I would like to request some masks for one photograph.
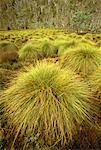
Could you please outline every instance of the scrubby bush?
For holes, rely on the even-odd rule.
[[[76,134],[77,128],[80,124],[85,124],[83,123],[92,124],[92,114],[96,111],[92,108],[95,108],[90,99],[90,91],[88,86],[84,82],[80,80],[80,78],[71,71],[66,69],[62,69],[59,65],[51,63],[43,63],[39,63],[33,68],[29,68],[27,73],[21,73],[18,77],[14,79],[8,89],[5,90],[3,95],[1,99],[1,103],[2,101],[4,106],[4,111],[9,123],[13,126],[12,130],[15,129],[16,131],[15,140],[20,133],[21,136],[25,135],[28,139],[28,136],[33,134],[33,137],[41,138],[45,143],[50,145],[55,144],[61,141],[61,145],[67,143],[67,141],[72,139],[72,136]]]
[[[13,61],[17,61],[18,57],[18,55],[17,50],[18,50],[16,46],[14,46],[16,45],[12,43],[7,41],[3,41],[1,42],[0,43],[0,63],[11,62]]]
[[[70,19],[70,27],[73,29],[78,30],[76,31],[83,30],[84,31],[88,29],[89,27],[89,23],[91,22],[92,16],[89,12],[85,11],[84,11],[77,9],[77,11],[74,11],[74,12],[71,18]]]
[[[67,67],[67,68],[69,67],[81,75],[86,77],[87,76],[93,72],[95,70],[101,65],[101,51],[97,48],[87,45],[81,45],[80,47],[73,49],[69,50],[61,59],[61,62],[63,67]]]

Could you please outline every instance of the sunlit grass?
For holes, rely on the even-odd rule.
[[[93,93],[95,93],[98,98],[100,98],[100,102],[101,100],[101,65],[99,68],[94,71],[92,75],[90,75],[89,79],[91,87],[92,87]]]
[[[29,68],[27,73],[21,73],[18,77],[13,80],[9,88],[5,90],[2,100],[4,104],[4,109],[6,117],[7,116],[9,123],[15,127],[16,134],[15,138],[17,138],[18,134],[25,135],[29,135],[33,133],[34,136],[39,135],[43,140],[47,144],[51,145],[61,141],[61,145],[67,143],[67,141],[72,139],[72,136],[76,134],[77,128],[80,124],[85,123],[93,125],[92,120],[92,115],[95,110],[95,106],[93,106],[91,100],[89,99],[91,94],[88,86],[77,76],[72,72],[68,69],[61,69],[59,65],[51,63],[39,63],[33,68]]]
[[[41,57],[40,52],[40,44],[39,43],[35,43],[35,44],[31,42],[29,42],[25,44],[19,51],[19,58],[22,60],[27,61],[31,62],[29,61],[34,61],[39,59]]]
[[[68,51],[67,52],[61,59],[61,64],[62,62],[63,67],[67,67],[68,69],[68,67],[85,77],[89,75],[89,74],[93,74],[91,73],[98,68],[101,64],[101,52],[98,48],[94,47],[91,46],[87,44],[88,45],[84,44],[86,45],[81,45],[80,47],[73,49],[72,49]]]

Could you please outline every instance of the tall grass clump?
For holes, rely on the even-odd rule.
[[[17,49],[18,51],[18,49],[15,44],[7,41],[1,41],[0,44],[0,63],[6,63],[14,61],[17,61],[18,57]]]
[[[67,52],[70,50],[68,49],[72,49],[77,47],[78,45],[78,40],[72,39],[68,40],[70,41],[66,41],[63,43],[60,44],[62,45],[59,44],[58,56],[62,56],[63,55]]]
[[[73,135],[75,135],[77,130],[77,126],[86,122],[89,125],[92,121],[92,113],[95,112],[94,106],[89,98],[90,96],[89,88],[84,82],[80,80],[80,78],[71,71],[66,69],[62,69],[58,64],[51,63],[41,62],[34,67],[27,70],[29,71],[25,73],[21,73],[18,77],[14,79],[8,89],[5,90],[3,95],[1,99],[1,103],[2,101],[4,106],[4,111],[9,123],[15,128],[16,133],[15,140],[20,133],[20,136],[27,135],[32,135],[32,133],[34,137],[40,137],[45,143],[50,145],[55,144],[61,141],[61,144],[65,144],[67,141],[72,139]]]
[[[80,47],[73,49],[69,50],[61,59],[62,66],[65,67],[69,67],[78,73],[83,76],[87,76],[91,74],[92,74],[92,72],[98,68],[101,64],[101,52],[98,48],[86,45],[81,45]]]
[[[53,57],[57,56],[58,48],[57,47],[53,45],[51,41],[43,41],[42,48],[41,49],[42,53],[45,58],[49,57]]]
[[[24,61],[28,61],[33,62],[41,58],[40,47],[41,46],[36,44],[38,43],[29,42],[25,44],[19,51],[19,58]]]

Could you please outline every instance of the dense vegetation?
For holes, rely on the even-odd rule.
[[[66,30],[46,29],[36,29],[38,30],[4,31],[0,31],[0,120],[0,147],[2,150],[4,146],[6,150],[13,149],[20,150],[18,149],[45,150],[56,150],[79,149],[83,150],[87,149],[96,150],[100,150],[101,144],[101,120],[101,107],[100,109],[101,101],[101,34],[89,34],[79,35],[75,33],[70,33]]]
[[[0,30],[21,29],[35,28],[42,27],[48,27],[53,28],[51,27],[60,28],[67,28],[72,29],[78,31],[86,31],[101,32],[101,1],[99,0],[0,0]]]

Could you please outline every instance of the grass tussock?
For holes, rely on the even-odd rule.
[[[98,48],[86,45],[81,45],[83,46],[73,49],[69,50],[61,59],[62,66],[64,67],[68,67],[77,72],[77,73],[82,75],[83,76],[87,76],[91,74],[92,74],[92,72],[98,68],[101,64],[101,52]]]
[[[3,41],[1,42],[0,43],[0,63],[10,62],[13,61],[17,61],[18,57],[18,55],[17,50],[18,50],[16,46],[14,46],[16,45],[12,43],[7,41]]]
[[[92,115],[95,110],[93,109],[94,107],[89,99],[90,95],[89,89],[87,85],[77,77],[74,73],[69,70],[65,69],[61,69],[59,65],[51,63],[38,63],[34,68],[30,68],[27,73],[22,73],[16,78],[12,82],[9,88],[5,90],[2,99],[3,104],[4,102],[4,112],[8,119],[9,123],[15,127],[16,133],[15,139],[19,134],[24,135],[28,135],[33,134],[34,136],[38,136],[42,138],[46,144],[50,144],[51,145],[61,141],[61,144],[65,144],[68,140],[72,139],[72,136],[76,134],[77,126],[83,123],[92,124]]]
[[[54,47],[54,43],[53,45],[51,41],[44,41],[42,45],[41,52],[42,50],[43,55],[45,58],[50,57],[50,58],[53,57],[57,56],[58,49],[55,45]]]
[[[30,42],[28,43],[26,43],[19,51],[19,57],[21,60],[28,61],[38,60],[40,57],[40,51],[39,53],[40,46],[36,45],[38,44],[34,44]]]
[[[67,52],[70,50],[68,49],[72,49],[77,47],[78,45],[78,40],[70,39],[72,40],[66,41],[63,43],[62,42],[60,46],[59,44],[58,56],[62,56],[63,55]]]

